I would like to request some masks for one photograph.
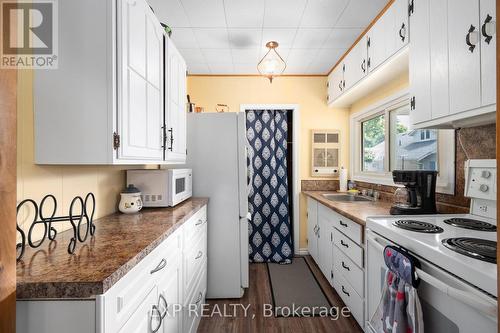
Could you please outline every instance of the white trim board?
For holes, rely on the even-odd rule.
[[[299,148],[300,130],[299,126],[300,122],[300,108],[298,104],[240,104],[240,112],[244,112],[247,110],[292,110],[293,114],[293,150],[292,155],[293,159],[292,163],[293,171],[293,204],[294,208],[293,213],[293,219],[292,223],[293,227],[293,231],[294,253],[296,254],[300,252],[299,244],[300,240],[300,214],[299,207],[300,181],[299,174],[300,176],[299,167]]]

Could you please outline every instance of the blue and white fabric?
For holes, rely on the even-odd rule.
[[[250,176],[249,199],[249,210],[251,214],[251,221],[249,225],[249,256],[250,262],[261,262],[290,263],[293,256],[293,249],[289,210],[289,204],[287,170],[287,110],[249,110],[246,114],[249,178]]]

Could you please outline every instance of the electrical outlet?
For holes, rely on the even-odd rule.
[[[484,212],[488,212],[488,206],[486,205],[482,205],[478,207],[480,208],[479,209]]]

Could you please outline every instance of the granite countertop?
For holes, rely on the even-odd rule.
[[[363,226],[365,226],[367,217],[378,215],[390,215],[389,211],[391,206],[390,202],[383,201],[363,202],[351,202],[331,201],[323,197],[322,194],[333,194],[339,192],[325,191],[302,191],[303,194],[312,198],[335,211],[342,215]]]
[[[83,244],[78,241],[74,255],[68,254],[67,248],[72,232],[66,231],[58,234],[55,241],[51,242],[47,240],[38,248],[34,249],[27,246],[22,259],[17,264],[17,288],[16,295],[18,299],[83,298],[95,298],[96,295],[103,294],[164,240],[208,202],[208,198],[192,198],[172,208],[144,208],[140,213],[129,215],[117,213],[104,217],[95,221],[96,231],[93,238],[89,236]]]

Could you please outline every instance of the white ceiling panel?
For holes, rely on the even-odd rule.
[[[293,48],[321,48],[329,37],[331,33],[332,29],[318,29],[320,28],[312,29],[300,29],[298,30],[293,44]]]
[[[194,32],[192,28],[173,28],[171,37],[177,48],[196,48],[199,46],[198,45]]]
[[[199,47],[203,49],[206,48],[223,48],[227,49],[230,48],[228,34],[227,29],[218,28],[220,29],[208,28],[195,28],[194,31]]]
[[[192,27],[197,27],[201,28],[206,27],[226,27],[226,21],[223,0],[180,0],[185,10],[185,12],[188,17]]]
[[[377,15],[383,8],[386,4],[388,0],[350,0],[349,4],[337,22],[336,27],[361,28],[365,28]]]
[[[303,15],[300,25],[301,28],[333,28],[338,19],[346,7],[350,0],[314,0],[308,2]]]
[[[190,23],[182,5],[181,6],[180,0],[149,0],[149,3],[153,9],[156,15],[161,22],[166,24],[171,27],[191,27]]]
[[[263,23],[265,4],[265,0],[224,0],[227,26],[231,28],[243,28],[241,27],[249,28],[262,27]]]
[[[361,33],[362,33],[363,29],[355,28],[357,29],[333,29],[330,35],[327,40],[323,46],[325,48],[344,48],[346,49],[350,47]]]
[[[203,49],[202,52],[207,63],[210,64],[232,64],[233,62],[231,51],[230,49]]]
[[[291,28],[298,27],[307,2],[307,0],[267,0],[265,9],[264,18],[264,28]]]
[[[172,27],[173,32],[172,39],[186,60],[190,73],[195,74],[255,74],[257,64],[268,50],[264,45],[271,40],[279,42],[278,52],[287,63],[287,73],[300,74],[326,74],[386,4],[388,0],[148,0],[160,21]]]
[[[249,29],[251,28],[243,29],[234,29],[230,28],[232,29],[228,29],[228,34],[230,46],[232,48],[251,48],[249,47],[257,48],[262,45],[262,29]]]

